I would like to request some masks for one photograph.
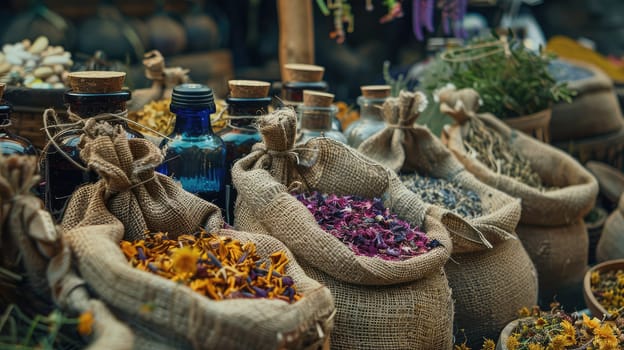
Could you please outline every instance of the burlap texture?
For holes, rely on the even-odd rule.
[[[610,214],[605,223],[600,239],[596,248],[596,257],[598,262],[603,262],[609,260],[620,259],[624,258],[624,196],[620,196],[620,198],[617,209]]]
[[[442,140],[465,168],[483,182],[512,196],[522,199],[522,212],[520,222],[524,224],[551,226],[558,226],[570,224],[585,216],[593,207],[598,190],[597,182],[593,176],[575,160],[565,153],[515,130],[511,129],[495,117],[489,114],[480,114],[474,117],[479,118],[484,124],[500,134],[509,141],[509,144],[531,162],[532,169],[537,172],[545,184],[559,188],[542,192],[509,177],[495,173],[479,161],[470,157],[463,143],[462,133],[467,124],[460,125],[456,124],[451,126],[444,131]]]
[[[61,233],[48,212],[43,209],[43,203],[31,192],[31,188],[39,183],[37,158],[33,156],[0,156],[0,240],[0,266],[22,277],[22,281],[13,289],[5,284],[0,295],[0,309],[5,310],[9,303],[14,303],[26,314],[33,318],[47,316],[56,302],[57,306],[68,316],[75,317],[84,312],[91,312],[94,318],[94,322],[87,349],[129,349],[133,338],[129,329],[116,319],[100,301],[94,300],[89,296],[82,280],[76,277],[70,269],[55,270],[56,262],[62,260],[68,263],[69,259],[62,259],[66,250],[61,239]]]
[[[518,225],[517,233],[537,270],[539,278],[539,293],[541,300],[547,303],[552,301],[553,296],[567,293],[565,289],[571,286],[576,286],[580,288],[581,283],[588,265],[588,250],[589,240],[584,222],[582,218],[568,225],[559,227],[528,225],[522,224]]]
[[[422,96],[402,90],[398,98],[388,98],[383,106],[386,127],[362,143],[357,150],[397,172],[411,173],[443,179],[461,184],[462,188],[473,191],[480,196],[483,208],[483,215],[465,220],[482,233],[487,241],[493,245],[493,250],[482,244],[460,244],[457,237],[460,232],[452,227],[448,227],[454,240],[452,260],[445,265],[455,304],[455,325],[457,329],[464,329],[469,340],[476,340],[479,344],[483,336],[494,338],[503,326],[516,317],[518,308],[537,303],[537,282],[535,270],[528,255],[513,233],[520,218],[520,201],[481,182],[468,172],[439,139],[427,128],[414,124],[419,115],[418,109]],[[427,212],[431,215],[440,218],[449,210],[432,205]]]
[[[336,326],[332,335],[332,348],[377,348],[381,347],[412,349],[447,349],[451,347],[452,307],[448,285],[442,269],[449,256],[452,244],[447,232],[439,220],[427,215],[422,203],[383,167],[342,144],[327,138],[313,139],[293,149],[296,121],[295,113],[291,110],[280,110],[261,118],[258,123],[265,142],[258,145],[253,152],[235,164],[231,175],[239,195],[235,214],[237,228],[271,235],[284,242],[295,255],[306,271],[328,284],[337,302]],[[391,210],[407,221],[423,228],[429,237],[438,240],[442,245],[425,254],[402,261],[386,261],[381,259],[355,255],[348,247],[320,227],[310,212],[290,193],[289,189],[370,197],[382,197]],[[436,325],[435,335],[431,330],[431,324]],[[444,218],[453,221],[455,217]]]
[[[69,203],[63,223],[66,229],[65,238],[71,249],[75,264],[90,288],[123,320],[138,334],[135,348],[145,348],[158,342],[160,348],[237,349],[317,348],[332,327],[334,306],[329,290],[305,275],[285,246],[274,238],[223,229],[218,208],[185,192],[171,178],[154,173],[154,166],[161,160],[160,151],[145,139],[126,139],[122,129],[112,129],[104,125],[99,125],[83,138],[84,145],[80,155],[88,166],[98,172],[101,178],[97,183],[84,186],[76,191]],[[214,301],[198,294],[187,287],[130,266],[119,247],[119,241],[144,237],[145,230],[169,232],[173,235],[196,232],[202,226],[210,232],[235,238],[243,242],[255,242],[259,256],[265,257],[276,251],[285,250],[290,261],[286,270],[304,296],[300,301],[290,304],[277,300],[255,299],[241,299]],[[148,345],[139,343],[149,339]]]
[[[532,261],[519,240],[511,239],[497,244],[493,249],[463,254],[454,254],[445,267],[455,303],[455,326],[456,330],[463,329],[471,347],[479,348],[483,342],[484,337],[494,339],[505,325],[517,317],[517,312],[521,307],[536,305],[538,298],[538,276]]]

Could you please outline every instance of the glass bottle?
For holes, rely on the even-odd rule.
[[[300,119],[300,128],[297,140],[297,143],[304,143],[313,138],[318,137],[325,137],[333,139],[342,143],[347,143],[345,136],[339,131],[332,129],[332,121],[335,117],[338,109],[334,104],[328,107],[323,107],[299,105],[297,108],[298,115]]]
[[[226,145],[226,167],[225,188],[223,201],[226,205],[225,212],[225,218],[228,223],[233,224],[234,205],[236,198],[236,192],[232,184],[231,169],[235,161],[245,156],[250,153],[253,146],[257,143],[262,141],[262,137],[255,125],[259,116],[267,114],[272,97],[252,98],[242,98],[228,97],[226,100],[228,106],[226,117],[228,123],[226,127],[217,133]]]
[[[42,166],[45,182],[41,185],[44,189],[44,200],[46,207],[56,220],[60,220],[64,211],[66,204],[74,191],[83,184],[97,181],[98,177],[93,171],[85,171],[76,166],[75,163],[85,166],[79,156],[80,150],[78,146],[80,139],[81,129],[77,129],[67,132],[62,136],[55,139],[58,147],[51,145],[46,151]],[[94,117],[101,114],[118,114],[126,111],[126,103],[131,97],[131,92],[126,90],[107,93],[83,93],[69,90],[64,95],[64,100],[69,106],[71,112],[83,119]],[[129,128],[124,120],[113,118],[105,120],[114,125],[123,125],[128,138],[143,138],[141,134]]]
[[[10,122],[10,115],[12,111],[12,106],[8,104],[0,104],[0,153],[4,155],[10,155],[14,154],[23,155],[37,155],[37,151],[33,144],[28,140],[15,134],[8,129]]]
[[[225,206],[222,200],[225,181],[225,173],[226,147],[222,139],[213,133],[209,116],[216,111],[212,88],[199,84],[180,84],[173,89],[170,111],[176,115],[176,123],[173,133],[161,142],[161,149],[165,150],[165,160],[156,170],[177,180],[185,190],[217,205],[223,209]]]
[[[320,81],[316,82],[284,82],[282,89],[282,97],[286,105],[296,107],[302,103],[303,99],[303,91],[308,90],[324,92],[328,91],[328,84],[324,81]],[[332,129],[337,131],[341,131],[342,127],[340,122],[335,115],[332,118]]]
[[[345,132],[348,144],[356,149],[361,143],[381,130],[386,126],[383,117],[382,105],[390,94],[390,86],[362,86],[362,96],[359,96],[357,100],[360,110],[360,118],[349,125]]]

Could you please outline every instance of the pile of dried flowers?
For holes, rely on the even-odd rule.
[[[519,312],[519,316],[527,319],[522,321],[516,326],[507,340],[506,345],[507,350],[614,350],[624,348],[624,318],[618,318],[614,320],[600,320],[596,318],[591,318],[585,314],[568,314],[563,311],[558,303],[552,303],[550,311],[542,311],[537,305],[531,309],[524,307]],[[481,350],[495,350],[495,343],[491,340],[486,338]],[[454,350],[472,350],[464,343],[455,346]]]
[[[149,234],[147,239],[134,242],[121,241],[120,245],[124,254],[133,267],[156,274],[176,282],[185,284],[197,292],[214,300],[241,298],[256,298],[279,299],[290,303],[299,300],[302,296],[297,292],[292,278],[284,275],[288,259],[284,251],[279,251],[270,255],[268,263],[257,256],[255,243],[242,243],[238,240],[229,237],[217,236],[203,231],[198,235],[180,235],[177,240],[168,239],[166,233]]]
[[[592,272],[590,279],[591,281],[591,291],[600,304],[612,315],[620,315],[622,310],[624,310],[624,270],[619,269],[602,272],[596,271]]]
[[[396,214],[392,214],[389,209],[385,207],[380,198],[368,199],[356,196],[338,196],[334,194],[322,194],[318,192],[293,194],[313,214],[318,224],[327,232],[339,239],[358,255],[380,258],[386,260],[402,260],[423,254],[439,245],[438,240],[431,240],[417,227],[413,227],[407,222],[398,218]]]

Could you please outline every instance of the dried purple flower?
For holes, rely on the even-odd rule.
[[[338,196],[334,194],[323,194],[316,192],[294,195],[313,214],[317,222],[323,229],[337,238],[345,244],[357,254],[372,257],[376,257],[386,260],[402,260],[425,253],[439,245],[438,240],[430,240],[418,227],[411,227],[409,223],[398,218],[396,214],[392,214],[389,209],[385,207],[380,198],[368,199],[356,196]]]

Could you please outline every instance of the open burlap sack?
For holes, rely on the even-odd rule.
[[[387,169],[359,154],[349,147],[327,138],[316,138],[294,148],[296,117],[294,111],[286,109],[277,111],[258,120],[264,142],[255,146],[253,152],[235,164],[232,171],[233,180],[239,194],[236,209],[236,228],[273,236],[285,243],[297,258],[304,270],[329,286],[337,303],[335,326],[332,336],[332,349],[374,349],[385,348],[408,349],[449,349],[452,345],[452,302],[443,267],[449,256],[452,243],[441,222],[428,215],[417,199],[396,178],[392,178]],[[295,188],[302,191],[315,190],[326,193],[358,195],[365,197],[383,197],[392,211],[412,224],[422,227],[431,239],[437,239],[441,245],[422,255],[401,261],[388,261],[377,258],[356,255],[351,249],[320,227],[310,212],[288,191]]]
[[[506,193],[522,200],[522,213],[520,223],[525,224],[551,226],[557,226],[570,224],[583,217],[592,209],[598,192],[598,185],[596,179],[581,165],[575,160],[564,152],[530,137],[521,132],[510,128],[491,114],[475,114],[477,110],[471,110],[466,113],[470,115],[459,116],[467,122],[457,123],[445,129],[442,136],[443,141],[457,159],[473,174],[481,181]],[[463,134],[468,126],[469,118],[478,118],[490,129],[502,135],[509,143],[515,149],[531,162],[532,169],[537,173],[545,184],[558,188],[553,190],[543,191],[529,186],[507,176],[495,173],[475,158],[471,157],[464,145]],[[456,94],[462,94],[465,90],[458,90]]]
[[[516,231],[538,271],[541,303],[547,304],[552,295],[564,290],[571,284],[576,284],[582,280],[584,271],[587,265],[587,255],[588,243],[586,229],[581,220],[593,207],[598,190],[597,182],[591,174],[570,156],[548,145],[510,128],[490,114],[476,114],[478,104],[473,102],[478,95],[472,90],[464,89],[440,94],[441,110],[454,117],[457,123],[445,129],[442,140],[454,155],[477,179],[510,195],[522,199],[522,214]],[[507,176],[495,173],[469,154],[464,145],[463,136],[472,118],[478,118],[487,127],[503,136],[510,145],[530,161],[532,168],[546,185],[557,187],[557,189],[543,191],[533,188]]]
[[[162,161],[161,152],[149,141],[142,139],[127,140],[123,129],[103,124],[87,124],[88,129],[82,139],[81,156],[89,168],[97,172],[101,178],[98,182],[82,187],[75,192],[70,201],[62,224],[67,230],[64,237],[70,248],[77,268],[91,290],[139,335],[134,348],[147,348],[158,342],[160,348],[231,349],[317,349],[332,326],[333,301],[328,289],[306,276],[283,244],[271,237],[221,229],[223,224],[217,207],[184,191],[170,178],[154,172],[154,168]],[[134,268],[129,265],[119,246],[121,239],[132,240],[145,237],[146,230],[168,232],[173,236],[195,232],[202,227],[210,232],[235,238],[241,241],[255,243],[259,255],[266,257],[276,251],[285,250],[290,261],[286,270],[304,296],[301,300],[291,304],[279,300],[257,299],[237,299],[213,301],[180,284]]]
[[[596,257],[598,262],[603,262],[609,260],[620,259],[624,258],[624,195],[622,195],[619,200],[618,207],[610,214],[605,223],[600,239],[596,248]]]
[[[388,98],[383,106],[386,127],[359,145],[358,151],[397,172],[414,173],[424,176],[443,179],[461,184],[462,188],[473,191],[481,198],[483,214],[477,218],[463,218],[481,232],[492,246],[474,244],[462,247],[455,243],[451,261],[447,262],[446,270],[455,303],[455,325],[457,329],[464,329],[468,340],[476,342],[473,346],[481,345],[483,337],[495,338],[505,325],[517,317],[517,310],[524,306],[533,305],[537,302],[537,275],[531,260],[514,233],[520,217],[520,201],[481,182],[465,170],[463,166],[444,145],[429,129],[415,124],[422,106],[426,104],[426,98],[423,94],[401,91],[399,98]],[[440,218],[449,210],[436,206],[430,206],[427,214]]]
[[[104,304],[89,295],[82,281],[68,268],[58,269],[60,261],[68,262],[66,250],[61,239],[61,233],[49,213],[43,209],[43,203],[29,190],[39,182],[37,171],[37,158],[33,156],[0,156],[0,267],[21,278],[14,281],[3,281],[5,274],[0,277],[2,288],[0,292],[0,308],[4,312],[10,304],[16,304],[29,318],[46,317],[55,305],[67,316],[76,317],[82,313],[89,312],[93,315],[94,321],[86,349],[130,349],[133,337],[129,329],[115,318]],[[73,333],[65,335],[72,337]]]

